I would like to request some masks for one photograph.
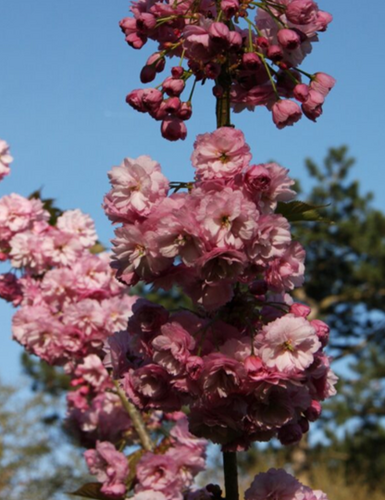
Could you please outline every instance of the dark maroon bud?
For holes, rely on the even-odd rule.
[[[184,73],[184,68],[180,66],[176,66],[171,69],[171,73],[173,78],[177,79],[181,78]]]
[[[145,84],[151,82],[155,79],[156,73],[154,66],[145,65],[142,69],[140,74],[140,78],[141,82]]]

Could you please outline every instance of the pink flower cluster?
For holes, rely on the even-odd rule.
[[[10,173],[10,168],[9,166],[11,162],[12,164],[13,158],[10,154],[8,145],[4,140],[0,139],[0,181],[7,175]]]
[[[318,33],[324,31],[333,18],[330,14],[320,10],[314,0],[280,0],[273,2],[261,0],[255,17],[248,2],[236,0],[224,0],[215,3],[186,0],[179,2],[150,2],[138,0],[130,7],[133,17],[126,17],[119,23],[128,44],[135,49],[140,49],[150,38],[158,43],[158,49],[148,59],[140,74],[142,83],[150,83],[166,68],[166,58],[180,57],[179,66],[172,66],[170,74],[156,87],[136,89],[127,95],[127,104],[161,122],[161,134],[167,139],[172,141],[185,138],[187,133],[185,122],[192,116],[192,98],[196,82],[214,81],[213,92],[218,99],[230,90],[230,97],[235,110],[252,109],[256,106],[266,106],[272,113],[274,123],[280,128],[291,125],[300,119],[302,114],[314,121],[321,115],[324,99],[336,81],[325,73],[308,74],[297,69],[307,54],[311,52],[313,43],[318,41]],[[195,79],[189,98],[181,99],[190,78]],[[309,84],[302,83],[303,74],[309,78]],[[292,98],[296,99],[301,105],[297,104]]]
[[[0,276],[0,296],[16,305],[21,306],[13,318],[13,337],[28,350],[50,363],[60,364],[91,352],[100,353],[107,337],[117,330],[125,328],[131,305],[135,299],[128,297],[121,286],[116,282],[107,254],[92,255],[89,250],[96,243],[96,234],[92,219],[78,210],[65,211],[58,219],[56,227],[48,224],[49,214],[39,199],[28,199],[16,194],[11,194],[0,199],[0,254],[3,260],[9,260],[13,268],[21,270],[21,276],[10,272]]]
[[[135,466],[135,470],[131,472],[126,455],[116,450],[115,446],[108,441],[97,441],[95,449],[90,449],[85,452],[86,461],[90,471],[103,485],[100,491],[108,496],[122,498],[126,492],[129,473],[134,472],[130,489],[134,489],[134,500],[142,499],[183,500],[183,493],[189,491],[197,474],[205,469],[206,441],[194,437],[188,430],[188,424],[184,413],[176,413],[162,416],[164,423],[172,426],[168,437],[161,442],[156,453],[150,452],[139,452],[141,456]]]
[[[179,285],[196,305],[196,312],[179,312],[170,316],[165,309],[145,301],[135,302],[126,333],[120,332],[109,338],[110,354],[108,358],[128,397],[139,409],[180,410],[184,404],[190,407],[189,419],[191,432],[221,444],[227,449],[243,449],[255,440],[267,440],[277,435],[283,444],[297,442],[308,429],[308,423],[318,418],[321,410],[319,402],[334,394],[335,377],[330,370],[328,359],[322,351],[327,342],[328,327],[322,322],[308,321],[309,308],[293,302],[287,293],[303,283],[304,249],[291,239],[289,222],[275,211],[279,202],[291,200],[295,194],[286,170],[276,164],[250,165],[251,154],[241,131],[225,126],[212,133],[200,135],[195,142],[192,162],[196,170],[196,182],[188,185],[188,190],[167,195],[168,184],[158,165],[146,157],[128,159],[109,173],[112,188],[106,197],[105,209],[112,221],[121,224],[113,241],[116,269],[121,280],[132,286],[140,280],[161,288]]]

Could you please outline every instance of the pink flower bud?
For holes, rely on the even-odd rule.
[[[333,77],[325,73],[317,72],[314,77],[310,84],[310,88],[320,93],[325,97],[327,96],[330,91],[335,85],[336,81]]]
[[[150,110],[149,113],[151,117],[158,121],[161,121],[165,119],[168,115],[169,114],[166,108],[166,102],[164,101],[159,105],[160,106]]]
[[[227,44],[230,31],[226,24],[219,22],[215,22],[210,25],[209,31],[208,29],[209,34],[213,41]]]
[[[242,64],[244,65],[246,69],[251,70],[256,70],[260,68],[262,64],[262,62],[260,58],[257,54],[250,52],[248,53],[243,54],[242,60]]]
[[[291,23],[301,25],[311,23],[315,21],[317,16],[318,8],[316,3],[312,0],[294,0],[288,5],[285,13],[287,18]]]
[[[171,117],[164,119],[161,125],[161,133],[164,138],[171,141],[176,141],[180,139],[184,140],[187,135],[187,129],[183,121],[176,117]]]
[[[280,45],[284,48],[289,50],[293,50],[297,48],[301,43],[301,38],[299,34],[295,31],[291,29],[282,29],[278,31],[277,38]]]
[[[293,94],[296,99],[302,103],[306,101],[309,95],[309,86],[305,84],[298,84],[294,87],[293,92]]]
[[[137,111],[145,113],[148,110],[146,110],[142,100],[144,91],[143,89],[136,89],[129,93],[126,98],[126,102]]]
[[[119,25],[121,29],[125,34],[127,30],[134,31],[136,30],[136,22],[135,18],[131,17],[126,17],[119,22]]]
[[[184,81],[180,79],[176,79],[169,77],[164,80],[162,87],[166,94],[170,96],[171,97],[179,97],[179,96],[182,92],[185,86],[185,82]]]
[[[291,313],[298,317],[302,317],[307,318],[311,312],[311,308],[310,307],[303,304],[297,303],[293,303],[290,308],[290,313]]]
[[[333,19],[332,15],[327,12],[323,11],[319,11],[317,15],[317,20],[316,24],[320,27],[318,27],[318,31],[326,31],[327,27],[331,23]]]
[[[158,53],[153,53],[147,60],[146,64],[154,66],[156,72],[159,73],[163,71],[165,66],[165,58]]]
[[[177,113],[177,117],[185,121],[189,119],[192,115],[192,108],[191,104],[187,102],[183,102],[180,107]]]
[[[156,19],[154,15],[149,13],[144,12],[139,15],[140,16],[136,18],[136,26],[138,30],[148,31],[154,29],[156,25]]]
[[[239,9],[239,4],[238,0],[222,0],[221,3],[221,9],[223,12],[227,20],[231,19],[234,15],[238,13]]]
[[[145,84],[150,82],[154,80],[156,75],[156,71],[154,66],[145,65],[142,69],[140,74],[140,78],[141,82]]]
[[[242,37],[239,32],[234,31],[230,31],[228,39],[231,48],[240,48],[242,45]]]
[[[148,88],[143,90],[142,102],[149,111],[151,111],[159,107],[161,103],[163,100],[163,94],[158,89],[152,88]]]
[[[175,79],[179,79],[183,76],[184,72],[184,68],[180,66],[175,66],[177,67],[173,67],[171,70],[172,77]]]
[[[256,43],[260,48],[265,49],[269,48],[270,44],[269,40],[267,38],[262,36],[258,36],[256,40]]]
[[[181,104],[181,102],[179,98],[177,97],[171,97],[165,101],[165,109],[167,113],[173,114],[177,113],[180,108]]]
[[[135,33],[131,33],[127,35],[125,39],[128,44],[133,48],[138,50],[142,48],[145,44],[147,41],[147,37],[144,35],[139,34]]]
[[[267,53],[267,57],[273,61],[278,61],[282,59],[283,57],[283,52],[280,46],[276,45],[271,45],[268,49]]]
[[[244,366],[247,371],[251,373],[260,371],[264,366],[262,361],[259,357],[252,355],[246,358],[244,362]]]
[[[320,92],[310,89],[308,99],[302,104],[302,108],[303,112],[308,119],[315,121],[322,113],[322,106],[324,102],[324,96]]]
[[[301,118],[302,114],[300,107],[294,101],[288,100],[279,100],[273,105],[272,110],[273,120],[278,129],[281,129],[287,126],[291,126],[295,123]]]

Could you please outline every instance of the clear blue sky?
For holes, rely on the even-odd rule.
[[[126,156],[150,155],[161,163],[167,176],[174,180],[191,180],[192,170],[189,161],[195,134],[214,130],[213,102],[208,87],[198,88],[195,99],[194,115],[189,124],[189,135],[185,142],[169,143],[160,138],[158,123],[130,109],[125,103],[125,95],[131,90],[140,86],[139,71],[153,46],[137,52],[126,46],[117,22],[128,13],[128,0],[0,0],[0,41],[2,61],[0,83],[0,137],[10,142],[15,160],[12,166],[12,175],[0,183],[0,196],[14,191],[26,195],[43,185],[44,195],[56,198],[60,207],[66,209],[78,207],[95,218],[100,237],[106,244],[112,235],[112,230],[101,209],[101,200],[108,187],[106,172]],[[368,4],[363,2],[319,0],[320,7],[333,13],[334,21],[303,66],[308,72],[323,71],[337,77],[338,84],[328,98],[323,115],[316,125],[304,119],[294,127],[280,131],[276,130],[267,111],[260,109],[253,113],[245,112],[234,119],[235,126],[243,129],[252,148],[254,161],[261,162],[274,159],[290,169],[292,175],[301,179],[306,187],[303,159],[309,156],[321,161],[328,147],[347,144],[358,161],[353,173],[361,182],[363,191],[372,190],[375,195],[375,205],[385,211],[383,149],[385,142],[385,106],[383,96],[385,73],[383,62],[383,23],[385,8],[384,0],[373,0]],[[19,347],[10,340],[11,308],[0,302],[2,346],[0,353],[0,376],[10,380],[18,374]]]

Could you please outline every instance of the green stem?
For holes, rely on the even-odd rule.
[[[236,452],[223,452],[223,462],[225,485],[225,500],[239,500],[238,481],[237,458]]]
[[[113,382],[115,386],[116,391],[120,399],[125,410],[126,410],[132,421],[133,426],[135,429],[138,435],[143,448],[147,451],[153,451],[153,445],[149,435],[146,430],[145,425],[139,412],[133,404],[128,400],[124,391],[120,387],[118,381],[114,380]]]

